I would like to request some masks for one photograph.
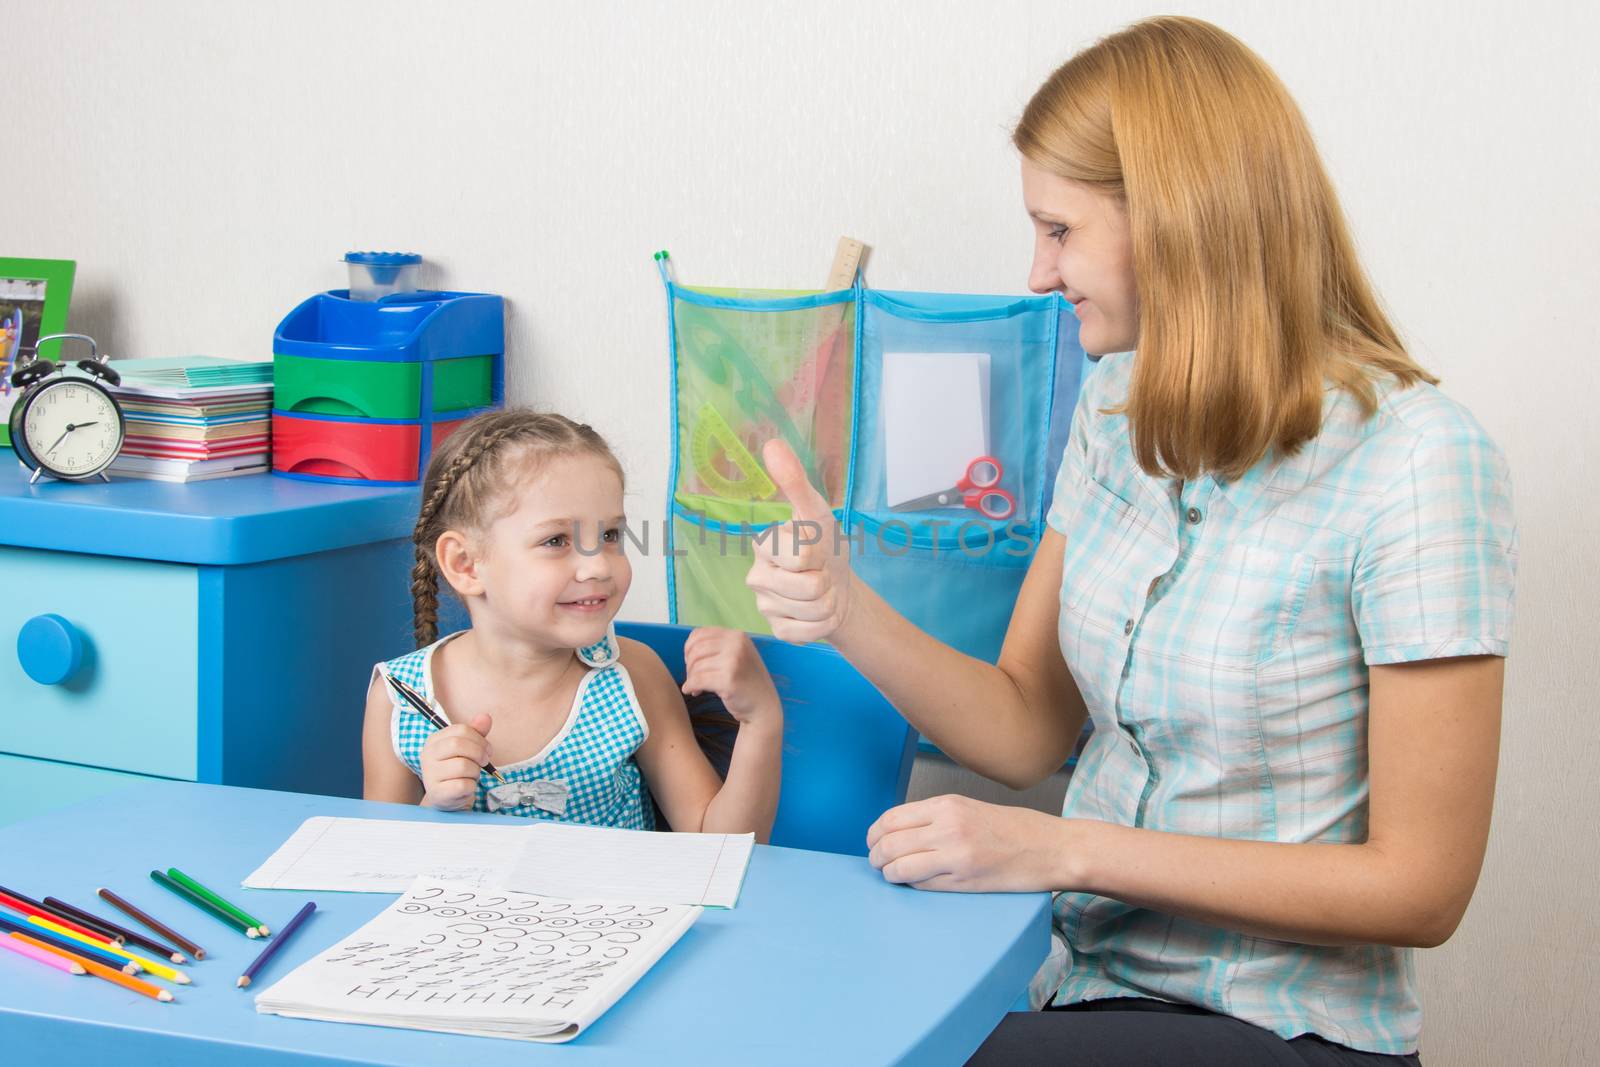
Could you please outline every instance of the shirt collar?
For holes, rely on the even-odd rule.
[[[1283,472],[1286,466],[1274,453],[1269,453],[1236,479],[1215,479],[1218,495],[1225,499],[1236,514],[1242,516],[1250,514]]]

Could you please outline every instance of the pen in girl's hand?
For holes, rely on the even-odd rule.
[[[397,694],[433,725],[436,729],[445,729],[451,724],[436,711],[411,687],[387,672],[380,672]],[[485,762],[483,769],[503,785],[506,781],[492,762]]]

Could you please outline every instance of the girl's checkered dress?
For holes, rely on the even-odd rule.
[[[628,674],[620,661],[620,646],[613,627],[602,640],[574,652],[591,669],[581,682],[566,721],[544,750],[519,763],[498,766],[511,789],[498,785],[488,773],[481,773],[473,810],[627,829],[654,829],[653,810],[633,755],[648,735],[648,726]],[[426,720],[385,686],[392,699],[391,738],[396,755],[420,777],[422,747],[435,730]],[[450,634],[432,645],[375,667],[409,684],[431,703],[435,702],[431,666],[434,651],[459,634]],[[525,783],[546,783],[537,790]],[[519,793],[530,799],[521,803]]]

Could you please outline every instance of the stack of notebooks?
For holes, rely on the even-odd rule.
[[[244,882],[250,888],[403,893],[389,908],[256,996],[257,1012],[291,1017],[546,1042],[568,1041],[590,1026],[684,936],[707,906],[735,907],[753,849],[753,834],[653,833],[519,819],[491,823],[427,822],[312,816]]]
[[[184,482],[263,472],[269,469],[273,366],[271,361],[242,361],[200,356],[115,361],[111,366],[121,375],[121,385],[113,390],[126,416],[126,434],[123,449],[108,471],[121,476]]]
[[[645,904],[627,901],[559,898],[418,878],[405,894],[369,923],[334,944],[256,997],[256,1012],[298,1018],[554,1043],[569,1041],[591,1025],[681,939],[703,911],[699,906]]]

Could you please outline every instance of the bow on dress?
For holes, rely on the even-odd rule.
[[[565,815],[570,788],[563,780],[535,780],[530,781],[513,781],[494,786],[487,791],[486,804],[488,811],[494,812],[504,808],[532,806],[558,816]]]

